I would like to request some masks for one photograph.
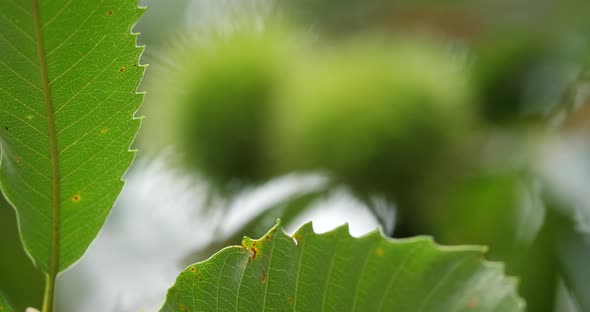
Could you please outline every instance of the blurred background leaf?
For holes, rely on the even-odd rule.
[[[14,208],[9,205],[1,195],[0,197],[0,245],[2,250],[0,258],[0,288],[11,303],[16,311],[23,311],[28,307],[39,307],[42,305],[45,282],[45,275],[34,266],[31,260],[24,251],[18,231]]]
[[[12,312],[14,311],[12,307],[7,300],[4,295],[0,292],[0,309],[1,311]]]

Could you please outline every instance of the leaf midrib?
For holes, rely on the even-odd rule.
[[[44,44],[38,0],[32,0],[32,6],[33,14],[32,14],[37,42],[37,52],[39,60],[39,67],[41,78],[42,89],[47,118],[49,146],[51,170],[51,199],[52,203],[51,212],[50,258],[49,262],[48,283],[54,284],[55,279],[59,270],[59,248],[60,224],[59,220],[60,216],[60,171],[58,157],[57,137],[56,133],[55,118],[48,74],[47,63]]]

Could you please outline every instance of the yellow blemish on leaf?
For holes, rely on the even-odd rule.
[[[381,248],[377,248],[376,252],[378,256],[383,256],[384,252],[385,251]]]
[[[104,134],[108,132],[108,129],[104,128],[106,129],[101,129],[101,133]]]
[[[33,115],[32,115],[27,115],[26,117],[29,121],[35,118],[34,117]]]
[[[75,202],[79,202],[81,199],[80,195],[75,195],[72,197],[72,201]]]

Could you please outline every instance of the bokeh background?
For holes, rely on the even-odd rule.
[[[62,274],[58,281],[58,311],[157,311],[179,271],[190,263],[204,260],[222,247],[239,243],[243,236],[259,237],[281,217],[290,232],[311,219],[320,233],[348,221],[353,235],[359,236],[377,227],[392,238],[431,234],[440,244],[481,244],[489,246],[488,259],[505,262],[508,274],[519,277],[519,293],[526,299],[528,311],[590,311],[590,36],[589,1],[580,0],[489,0],[467,1],[321,0],[145,0],[149,10],[136,28],[146,49],[141,62],[150,64],[140,89],[148,92],[139,116],[146,116],[135,146],[141,152],[126,176],[126,185],[104,228],[77,265]],[[0,286],[19,311],[41,305],[44,280],[22,249],[12,206],[0,201]]]

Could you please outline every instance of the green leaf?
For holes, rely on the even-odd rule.
[[[9,306],[7,301],[1,293],[0,294],[0,312],[14,312],[14,310],[10,305]]]
[[[17,222],[14,209],[0,196],[0,271],[0,287],[6,298],[9,298],[13,308],[18,311],[23,311],[28,307],[40,307],[42,304],[45,282],[45,277],[32,263],[24,250],[19,236]],[[23,291],[23,285],[26,285],[26,291]]]
[[[324,234],[314,234],[311,223],[303,226],[291,237],[283,233],[280,223],[259,240],[244,239],[242,245],[225,248],[206,261],[190,266],[180,274],[175,284],[168,292],[162,311],[264,311],[268,310],[291,311],[522,311],[525,305],[515,292],[516,282],[503,276],[503,266],[481,260],[486,248],[476,246],[444,247],[437,245],[428,237],[419,237],[407,239],[387,239],[376,230],[360,238],[351,238],[346,225]]]
[[[22,240],[30,256],[41,270],[54,276],[80,258],[101,227],[123,185],[121,177],[131,163],[134,155],[129,148],[141,122],[133,117],[143,98],[136,90],[145,69],[137,63],[142,50],[136,46],[136,35],[131,34],[131,29],[143,12],[133,0],[90,0],[82,2],[71,0],[37,0],[27,1],[7,0],[0,3],[0,134],[2,153],[0,180],[2,190],[17,212]]]

